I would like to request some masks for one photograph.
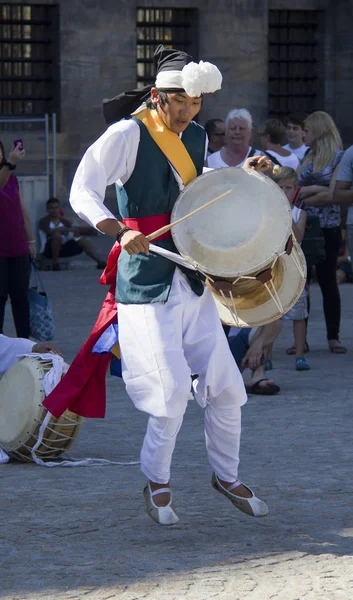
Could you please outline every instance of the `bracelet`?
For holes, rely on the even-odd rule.
[[[122,228],[121,228],[117,234],[116,235],[116,241],[120,244],[123,236],[126,232],[131,230],[131,228],[126,226]]]
[[[5,160],[2,164],[1,167],[7,166],[10,171],[14,170],[15,168],[16,170],[16,165],[13,164]]]

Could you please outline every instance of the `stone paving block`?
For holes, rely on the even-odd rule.
[[[342,339],[350,351],[342,357],[327,352],[320,292],[315,284],[312,289],[312,309],[309,334],[311,372],[296,373],[293,358],[286,355],[285,350],[292,341],[291,323],[285,321],[281,337],[275,345],[272,376],[281,386],[281,393],[274,397],[250,396],[243,413],[240,477],[266,499],[270,510],[268,517],[257,520],[240,513],[210,487],[210,471],[205,450],[201,408],[190,402],[178,440],[172,466],[172,481],[180,523],[171,528],[160,528],[146,516],[142,494],[144,482],[138,466],[113,466],[82,468],[47,468],[13,462],[0,467],[1,484],[1,597],[7,600],[209,600],[345,600],[353,599],[352,450],[352,425],[353,285],[342,285]],[[77,258],[70,271],[42,273],[56,318],[58,344],[69,363],[89,333],[106,291],[98,282],[99,273],[90,262]],[[138,460],[147,417],[133,408],[120,379],[107,378],[108,402],[106,419],[86,421],[70,452],[73,457],[97,457],[122,461]],[[14,333],[8,308],[6,319],[6,334]]]

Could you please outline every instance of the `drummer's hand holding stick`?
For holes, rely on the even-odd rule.
[[[273,164],[271,160],[266,156],[254,156],[254,157],[246,159],[243,166],[245,168],[252,169],[252,170],[265,172],[267,171],[272,172],[273,166]]]
[[[118,221],[111,219],[107,219],[97,224],[97,228],[108,235],[112,235],[121,246],[122,249],[127,251],[129,255],[132,255],[142,253],[149,255],[149,242],[169,231],[172,227],[221,199],[231,193],[233,189],[230,189],[214,198],[176,221],[157,230],[147,236],[138,231],[133,230]],[[116,232],[117,223],[118,223],[119,228]]]

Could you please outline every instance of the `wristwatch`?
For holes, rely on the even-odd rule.
[[[14,171],[12,170],[16,169],[16,165],[13,164],[5,160],[5,161],[2,162],[1,167],[7,166],[10,171]]]

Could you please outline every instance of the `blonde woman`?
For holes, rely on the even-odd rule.
[[[326,112],[317,111],[308,116],[304,123],[305,142],[312,150],[304,157],[299,174],[299,183],[301,187],[299,198],[308,215],[319,216],[321,229],[325,239],[325,259],[316,264],[317,277],[323,296],[323,303],[329,349],[333,353],[341,354],[347,352],[339,340],[340,314],[340,296],[336,278],[336,267],[338,254],[341,241],[340,214],[339,205],[333,203],[333,192],[338,170],[338,166],[343,154],[341,138],[333,120]],[[308,282],[310,282],[310,269],[312,265],[308,265]]]

